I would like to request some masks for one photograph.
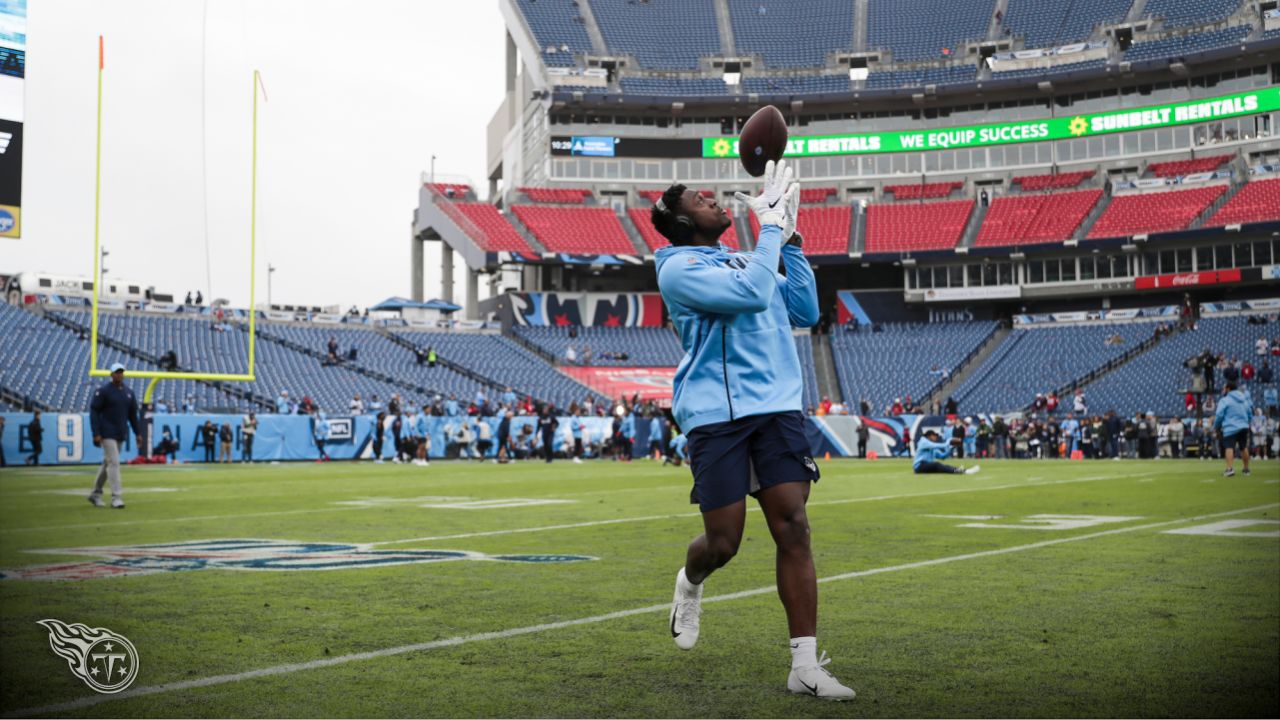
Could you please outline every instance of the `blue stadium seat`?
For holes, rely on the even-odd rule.
[[[573,66],[575,62],[574,54],[588,53],[592,52],[592,45],[574,0],[517,0],[516,5],[524,16],[542,51],[542,61],[549,66]],[[560,48],[569,47],[567,52]]]
[[[992,81],[1016,79],[1041,78],[1048,76],[1085,71],[1100,70],[1108,66],[1108,61],[1104,58],[1094,60],[1058,65],[1048,68],[1042,68],[1015,70],[992,73]]]
[[[651,0],[643,3],[632,0],[590,0],[592,10],[608,48],[614,53],[631,53],[644,69],[690,70],[699,68],[699,59],[704,56],[721,54],[718,26],[712,0]]]
[[[516,326],[513,330],[517,336],[562,361],[571,345],[580,356],[584,346],[592,350],[591,365],[608,366],[657,367],[676,367],[684,356],[678,337],[671,329],[650,327],[573,327],[576,337],[570,337],[570,327],[532,327]],[[609,359],[600,355],[605,352],[627,354],[628,360]]]
[[[659,77],[625,77],[620,80],[621,90],[624,94],[658,96],[699,96],[727,94],[727,89],[723,80],[712,78],[692,78],[686,79]]]
[[[1208,317],[1200,319],[1196,330],[1177,333],[1163,340],[1154,347],[1085,387],[1091,406],[1101,409],[1115,409],[1122,414],[1132,415],[1135,411],[1154,412],[1160,417],[1185,415],[1184,394],[1191,386],[1191,371],[1183,366],[1185,360],[1206,350],[1249,361],[1260,367],[1260,359],[1254,355],[1254,344],[1259,337],[1275,337],[1280,331],[1275,323],[1262,326],[1249,324],[1246,317]],[[1250,392],[1255,406],[1261,406],[1264,389],[1259,381],[1242,385]],[[1222,373],[1219,369],[1216,374],[1217,389],[1221,393]]]
[[[878,414],[897,397],[905,400],[909,396],[918,403],[943,382],[942,376],[930,373],[935,368],[952,372],[996,329],[993,321],[938,324],[884,324],[880,333],[863,326],[856,333],[842,326],[836,328],[831,337],[832,351],[845,402],[854,408],[863,397],[871,404],[873,413]]]
[[[1132,5],[1132,0],[1076,0],[1070,3],[1059,0],[1009,0],[1002,24],[1012,30],[1014,34],[1024,36],[1026,48],[1044,48],[1086,41],[1096,26],[1123,21]]]
[[[745,92],[763,95],[785,95],[831,93],[846,93],[851,90],[847,73],[838,75],[813,75],[770,77],[747,77],[743,79],[743,88]]]
[[[866,85],[867,89],[895,89],[928,85],[972,83],[976,81],[977,69],[975,65],[961,65],[944,67],[882,72],[873,72],[867,77]]]
[[[947,57],[958,57],[965,42],[985,39],[995,7],[995,0],[949,0],[942,4],[935,0],[869,0],[868,31],[868,49],[891,49],[895,61],[935,60]]]
[[[1241,6],[1241,0],[1148,0],[1143,12],[1148,16],[1163,18],[1166,27],[1180,27],[1205,24],[1222,21]]]
[[[823,67],[828,53],[852,49],[853,3],[848,0],[810,0],[806,2],[769,2],[765,0],[729,0],[730,17],[737,49],[740,54],[760,54],[767,68],[790,68]]]
[[[957,389],[955,398],[966,412],[1006,412],[1017,411],[1031,404],[1037,393],[1047,393],[1081,378],[1112,361],[1149,336],[1155,325],[1151,323],[1117,325],[1067,325],[1014,329],[993,352]],[[1126,341],[1117,345],[1106,345],[1106,338],[1118,334]]]
[[[1251,31],[1250,26],[1238,26],[1209,32],[1180,35],[1152,41],[1134,43],[1126,53],[1126,59],[1132,62],[1138,61],[1187,56],[1215,49],[1237,45],[1247,37]]]

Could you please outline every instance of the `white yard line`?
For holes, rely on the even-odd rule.
[[[406,539],[368,543],[369,547],[400,544],[530,533],[649,521],[694,517],[701,516],[699,511],[684,513],[674,513],[571,523],[464,533],[410,538]],[[1104,479],[1111,476],[1098,476],[1062,481],[1053,481],[1041,483],[1022,483],[976,488],[970,487],[954,488],[943,490],[824,501],[810,501],[809,506],[818,506],[879,501],[969,492],[977,492],[1069,483],[1086,482]],[[758,506],[748,505],[747,512],[759,512]]]
[[[455,637],[303,662],[278,665],[249,671],[212,676],[164,684],[138,687],[113,695],[94,695],[67,702],[17,710],[7,713],[4,717],[19,717],[76,711],[114,700],[146,696],[220,685],[346,664],[485,641],[533,634],[577,626],[593,624],[639,615],[669,611],[670,603],[664,603],[575,619]],[[1280,507],[1280,502],[1248,508],[1109,530],[1009,547],[845,573],[821,578],[817,582],[827,583],[1033,550],[1056,545],[1198,521],[1262,511]],[[775,592],[775,586],[766,586],[738,592],[704,598],[702,602],[722,602]]]

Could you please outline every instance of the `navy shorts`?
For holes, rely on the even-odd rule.
[[[1221,437],[1221,447],[1223,452],[1233,448],[1241,452],[1247,450],[1249,443],[1249,438],[1250,434],[1248,429],[1243,429],[1231,435],[1225,435]]]
[[[821,477],[816,463],[812,457],[804,429],[805,419],[799,411],[752,416],[701,426],[689,432],[687,449],[694,480],[691,502],[698,504],[703,512],[731,505],[750,495],[754,497],[760,490],[790,482],[815,482]]]

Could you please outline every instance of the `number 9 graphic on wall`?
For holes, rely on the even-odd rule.
[[[58,442],[57,453],[57,461],[61,463],[79,463],[83,456],[83,416],[76,414],[62,414],[57,417],[56,425]]]

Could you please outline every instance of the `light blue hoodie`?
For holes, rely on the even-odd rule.
[[[767,224],[761,228],[754,253],[730,253],[722,247],[676,246],[659,249],[656,254],[658,285],[686,353],[674,378],[673,411],[676,422],[686,433],[702,425],[733,420],[746,416],[802,410],[802,385],[800,363],[790,328],[815,326],[819,313],[814,275],[801,250],[793,246],[781,247],[781,228]],[[787,272],[785,277],[778,272],[780,258]]]
[[[1221,436],[1231,436],[1243,430],[1248,430],[1252,414],[1252,402],[1250,396],[1242,390],[1238,389],[1227,393],[1219,400],[1215,417],[1214,426]]]
[[[913,461],[913,469],[919,468],[923,463],[940,461],[946,458],[951,454],[953,448],[948,441],[933,441],[926,437],[921,437],[916,440],[915,455]]]

